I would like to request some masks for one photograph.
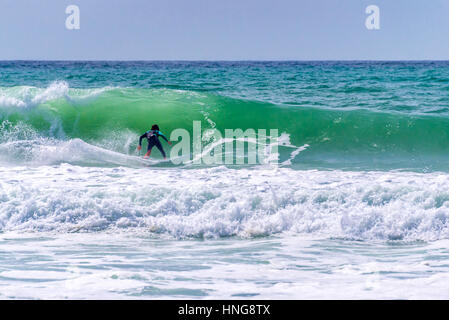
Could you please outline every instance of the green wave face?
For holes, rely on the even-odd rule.
[[[32,148],[38,139],[55,142],[79,139],[91,145],[123,154],[133,154],[140,135],[156,123],[168,137],[172,131],[178,128],[186,129],[192,134],[192,121],[201,121],[202,131],[216,127],[223,135],[225,129],[275,129],[289,138],[287,146],[279,146],[280,162],[290,159],[292,168],[390,169],[399,168],[423,170],[448,170],[449,140],[448,131],[449,119],[437,116],[424,116],[354,110],[334,110],[277,105],[231,98],[212,94],[178,90],[129,88],[77,89],[60,88],[46,89],[15,87],[0,89],[4,99],[0,101],[1,145],[12,144],[18,148],[22,145]],[[25,159],[27,150],[22,150],[14,159]],[[306,149],[294,155],[295,147],[309,145]],[[11,148],[4,148],[2,152],[14,153]],[[77,153],[76,148],[67,152]]]

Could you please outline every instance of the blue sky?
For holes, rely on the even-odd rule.
[[[20,59],[55,60],[281,60],[421,60],[426,59],[449,60],[449,0],[242,0],[26,0],[0,0],[0,60]],[[365,26],[365,8],[372,4],[380,7],[380,30],[367,30]],[[66,7],[73,4],[80,8],[80,30],[66,30]]]

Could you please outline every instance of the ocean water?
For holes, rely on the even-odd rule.
[[[0,61],[0,299],[216,299],[449,299],[449,62],[54,62]],[[232,164],[198,165],[191,161],[180,164],[164,161],[157,149],[148,162],[135,151],[139,136],[156,122],[167,136],[180,127],[193,134],[193,121],[200,121],[203,133],[202,148],[222,143],[207,136],[209,129],[278,129],[279,148],[274,155],[278,164]],[[163,141],[165,151],[171,148]]]

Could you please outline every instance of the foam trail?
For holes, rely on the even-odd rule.
[[[11,165],[12,162],[25,164],[30,166],[55,165],[65,163],[89,166],[118,166],[141,167],[144,165],[157,164],[162,162],[155,160],[145,160],[136,156],[119,153],[89,144],[80,139],[74,139],[63,141],[51,139],[40,138],[35,140],[15,141],[0,144],[0,161],[5,165]]]

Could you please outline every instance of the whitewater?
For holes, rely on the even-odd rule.
[[[240,299],[429,299],[447,299],[449,278],[449,156],[448,113],[449,64],[445,62],[19,62],[0,62],[0,299]],[[279,147],[274,157],[277,163],[249,165],[195,164],[194,160],[179,164],[163,160],[157,149],[153,151],[151,160],[143,160],[136,150],[139,136],[156,122],[167,136],[179,127],[193,133],[192,121],[201,122],[203,151],[222,143],[207,135],[210,129],[277,129]]]

